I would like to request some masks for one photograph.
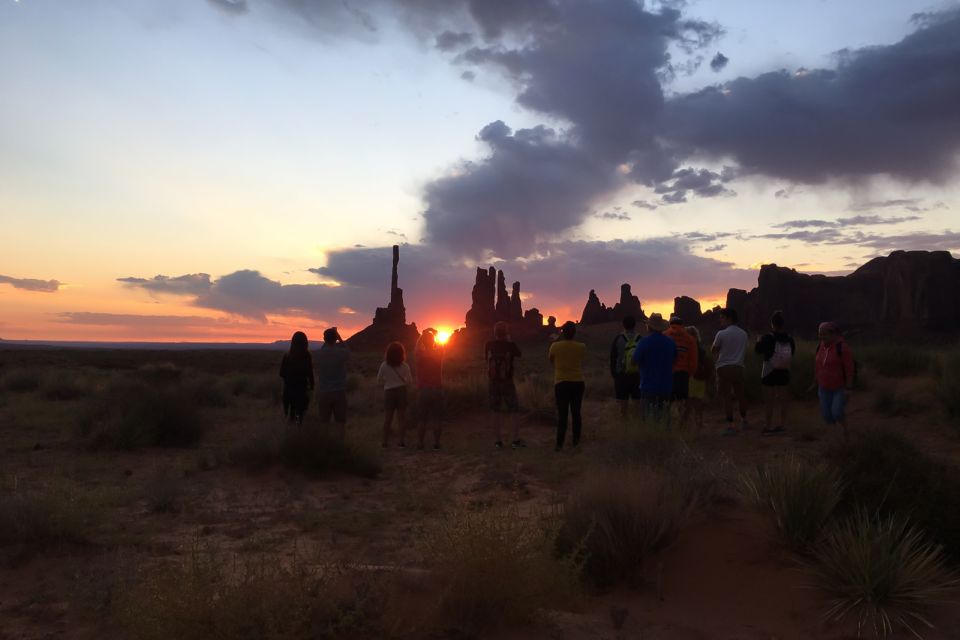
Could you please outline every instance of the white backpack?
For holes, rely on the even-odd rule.
[[[771,368],[775,370],[790,370],[793,354],[790,342],[781,342],[777,341],[775,345],[774,351],[769,361]]]

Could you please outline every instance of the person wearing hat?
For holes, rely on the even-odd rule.
[[[641,410],[644,421],[648,416],[655,420],[669,426],[669,412],[671,396],[673,388],[673,369],[677,356],[677,348],[675,342],[663,333],[670,327],[660,313],[652,313],[647,322],[649,334],[639,342],[634,352],[633,359],[640,369]]]
[[[689,391],[689,383],[691,376],[697,372],[698,366],[698,359],[697,344],[694,338],[686,331],[681,317],[675,314],[670,317],[669,328],[665,334],[673,340],[676,346],[677,354],[673,367],[671,400],[677,404],[679,415],[683,415]]]
[[[336,424],[338,437],[344,439],[345,433],[347,406],[347,367],[350,357],[350,350],[344,343],[336,327],[330,327],[323,332],[323,344],[315,356],[315,364],[318,376],[317,390],[320,419],[322,423],[329,424],[331,416]]]

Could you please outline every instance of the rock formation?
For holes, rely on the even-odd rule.
[[[505,277],[503,271],[497,271],[497,282],[496,297],[495,312],[494,316],[496,321],[509,321],[511,313],[511,301],[505,283]]]
[[[686,325],[696,325],[700,323],[703,317],[700,302],[687,296],[674,297],[674,303],[673,314],[679,316]]]
[[[475,283],[472,290],[472,305],[466,315],[465,322],[467,329],[489,328],[493,325],[495,316],[496,274],[494,267],[490,267],[488,271],[477,267]]]
[[[517,322],[522,320],[526,317],[522,309],[522,304],[520,294],[520,282],[517,281],[512,284],[512,292],[510,298],[510,309],[508,321],[513,322]],[[541,325],[542,323],[542,315],[541,317]]]
[[[391,341],[399,341],[411,348],[419,336],[415,323],[406,324],[406,312],[403,300],[403,291],[398,285],[399,246],[393,245],[392,250],[393,256],[391,278],[390,300],[387,307],[377,307],[372,324],[349,338],[346,343],[355,351],[383,351]]]
[[[522,307],[520,282],[513,282],[511,291],[507,291],[505,274],[490,266],[487,270],[478,267],[472,293],[472,304],[466,315],[465,321],[467,332],[488,334],[495,322],[504,321],[509,322],[513,335],[542,330],[543,317],[538,310],[532,309],[525,314]]]
[[[743,328],[756,331],[767,331],[770,316],[777,308],[784,312],[790,330],[800,335],[815,335],[819,321],[830,320],[837,322],[843,329],[886,335],[898,331],[956,332],[960,324],[960,261],[945,251],[895,251],[888,256],[875,258],[847,276],[808,275],[772,264],[761,267],[757,287],[750,291],[731,289],[727,297],[727,306],[738,310]]]
[[[581,316],[580,324],[599,324],[608,322],[619,321],[629,315],[634,317],[639,322],[645,321],[646,317],[641,304],[637,296],[633,295],[629,284],[621,284],[620,300],[611,308],[606,307],[599,299],[594,290],[589,291],[588,299]]]
[[[613,321],[613,309],[607,308],[600,300],[595,291],[591,289],[588,295],[588,299],[581,315],[580,325],[599,324]]]

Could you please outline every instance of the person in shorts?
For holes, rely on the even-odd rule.
[[[405,447],[406,411],[408,404],[408,389],[413,383],[411,372],[406,360],[405,350],[402,344],[398,342],[392,342],[387,347],[384,358],[377,375],[377,381],[384,387],[384,418],[382,447],[388,447],[392,421],[394,414],[397,416],[400,436],[398,447]]]
[[[640,397],[640,380],[639,369],[632,359],[633,353],[640,338],[635,329],[637,320],[632,316],[625,316],[622,321],[623,331],[613,338],[610,350],[610,370],[614,383],[615,397],[620,407],[621,416],[626,417],[628,413],[628,405],[630,398],[639,403]]]
[[[744,362],[748,338],[746,332],[738,326],[738,315],[735,309],[725,308],[720,310],[719,315],[721,330],[717,332],[711,350],[715,358],[718,395],[723,404],[727,426],[722,435],[735,435],[739,432],[734,425],[734,401],[738,405],[740,416],[740,430],[748,429],[747,418],[747,407],[745,393]]]
[[[521,356],[520,348],[509,338],[509,328],[506,322],[500,321],[494,325],[494,339],[486,343],[484,352],[488,371],[489,404],[492,412],[496,438],[495,447],[500,450],[503,446],[502,434],[508,413],[513,438],[511,446],[515,449],[525,447],[525,443],[519,436],[519,422],[515,415],[520,409],[514,379],[514,361]]]
[[[442,372],[443,346],[436,341],[436,330],[429,328],[422,333],[415,350],[415,364],[417,393],[418,449],[423,449],[425,436],[428,426],[432,426],[434,451],[440,449],[443,413]]]
[[[696,371],[690,376],[687,402],[681,415],[680,428],[684,427],[690,415],[693,414],[695,424],[698,430],[703,429],[703,412],[706,399],[707,385],[713,374],[713,363],[709,353],[704,348],[701,341],[701,335],[696,326],[686,326],[686,332],[694,338],[698,356],[697,367]]]
[[[785,322],[782,311],[775,311],[771,318],[771,332],[760,337],[755,346],[755,352],[763,358],[761,373],[761,384],[765,409],[765,426],[760,434],[764,436],[784,434],[789,397],[789,386],[791,378],[791,363],[796,350],[795,340],[784,330]],[[779,421],[774,425],[774,414],[779,409]]]
[[[279,375],[283,379],[282,399],[284,414],[291,423],[301,424],[309,403],[309,398],[315,383],[313,365],[306,334],[300,330],[293,334],[288,353],[283,355]]]
[[[318,380],[317,387],[318,391],[317,398],[321,423],[329,424],[332,418],[336,425],[338,438],[344,439],[347,413],[347,367],[350,357],[350,351],[340,336],[336,327],[330,327],[323,332],[324,341],[315,358]]]
[[[664,334],[673,340],[676,346],[676,358],[673,365],[672,374],[672,385],[671,400],[681,418],[685,412],[689,393],[689,385],[691,377],[696,373],[698,364],[697,342],[685,329],[682,318],[677,315],[671,315],[669,322],[669,328]]]

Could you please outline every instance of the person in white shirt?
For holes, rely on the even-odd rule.
[[[414,383],[409,365],[405,361],[406,357],[403,345],[398,342],[392,342],[387,347],[384,360],[379,369],[376,380],[384,387],[384,422],[382,447],[388,447],[391,424],[394,413],[397,414],[400,438],[398,446],[405,447],[406,413],[408,403],[408,388]]]
[[[735,435],[739,431],[734,427],[733,404],[736,399],[740,415],[740,430],[748,428],[747,421],[747,407],[745,395],[744,370],[744,360],[748,339],[747,333],[738,326],[738,315],[735,309],[725,308],[719,312],[721,329],[716,335],[711,349],[716,361],[718,396],[722,399],[727,423],[723,435]]]

